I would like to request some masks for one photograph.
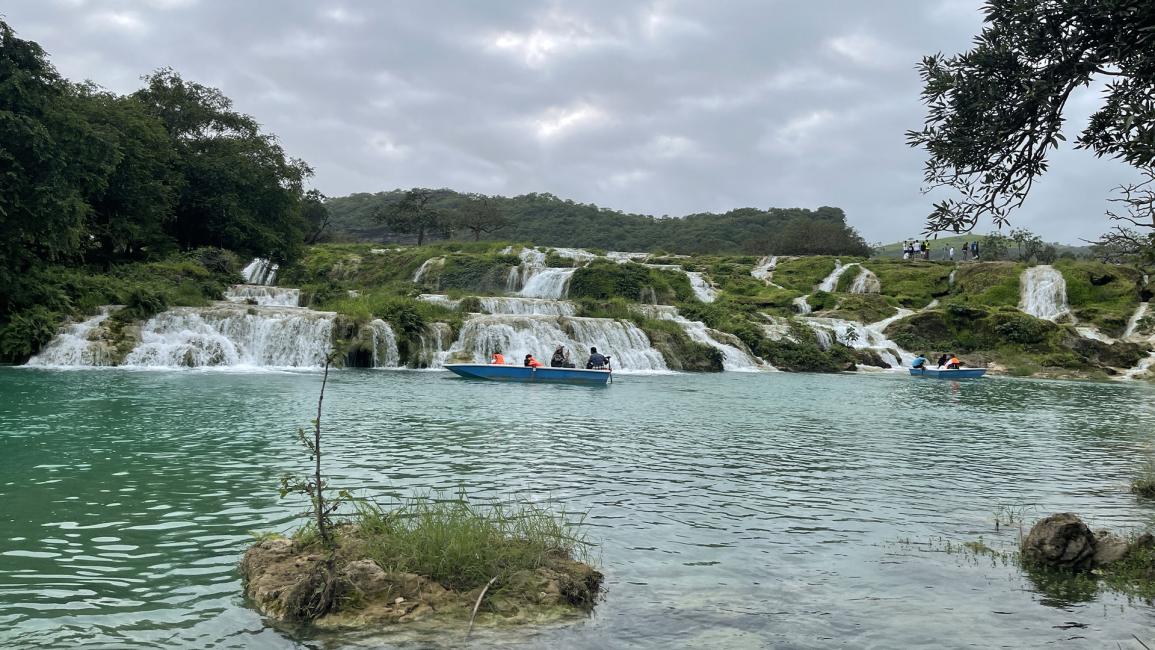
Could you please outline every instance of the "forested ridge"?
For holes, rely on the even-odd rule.
[[[501,227],[486,234],[490,239],[531,242],[541,245],[692,254],[725,253],[800,255],[811,254],[869,255],[869,248],[856,231],[847,225],[843,210],[833,207],[821,207],[815,210],[796,208],[739,208],[722,214],[702,213],[673,218],[634,214],[562,199],[547,193],[534,193],[511,197],[480,197],[445,189],[424,191],[432,193],[429,209],[440,214],[430,234],[439,237],[472,238],[467,228],[460,227],[456,215],[469,212],[469,203],[481,200],[491,203]],[[406,190],[373,193],[362,193],[327,199],[334,237],[351,241],[410,242],[412,232],[390,221],[390,212],[406,198]]]

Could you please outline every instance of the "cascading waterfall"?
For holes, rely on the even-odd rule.
[[[527,286],[531,279],[539,272],[546,268],[545,265],[546,253],[533,248],[522,248],[518,254],[520,261],[519,266],[511,268],[506,278],[506,292],[511,293],[517,293]]]
[[[602,353],[610,355],[615,369],[630,372],[665,371],[667,367],[660,353],[650,346],[650,341],[643,332],[630,322],[608,319],[533,315],[529,316],[507,315],[475,315],[466,320],[459,336],[448,352],[449,359],[482,363],[487,361],[493,352],[499,350],[512,362],[520,363],[525,354],[531,354],[546,362],[558,344],[567,346],[577,363],[584,358],[590,347],[597,347]]]
[[[112,307],[103,307],[99,314],[81,322],[68,325],[37,354],[27,361],[27,365],[43,367],[64,366],[103,366],[112,365],[114,357],[112,346],[94,336],[111,313]]]
[[[444,364],[453,344],[452,329],[447,323],[436,322],[427,324],[425,331],[419,337],[420,348],[417,354],[417,359],[411,361],[411,365],[421,368],[439,368]]]
[[[331,348],[334,313],[288,308],[253,308],[223,303],[207,308],[178,307],[159,314],[145,323],[141,330],[141,343],[126,356],[123,366],[157,367],[253,366],[258,367],[316,367],[322,365]]]
[[[761,258],[751,271],[751,276],[762,281],[768,285],[778,287],[773,281],[773,273],[776,269],[778,258],[777,256],[770,256]]]
[[[511,297],[480,297],[480,302],[484,311],[489,314],[518,315],[574,316],[577,310],[576,305],[567,301],[531,298]]]
[[[1139,322],[1146,316],[1148,309],[1148,302],[1141,302],[1128,321],[1125,331],[1122,336],[1123,340],[1135,336]]]
[[[664,305],[634,305],[633,308],[646,317],[672,321],[678,324],[692,341],[718,349],[723,357],[723,369],[727,371],[756,371],[764,368],[774,370],[772,366],[751,355],[735,336],[711,329],[702,322],[689,320],[680,314],[676,307]]]
[[[519,293],[520,297],[552,299],[556,300],[565,297],[569,282],[576,270],[572,268],[543,268],[532,275]]]
[[[242,274],[247,284],[258,285],[272,285],[275,280],[279,266],[267,259],[263,258],[255,258],[242,270]]]
[[[647,253],[632,252],[610,251],[606,253],[606,258],[617,263],[636,262],[641,262],[651,257],[651,254]]]
[[[557,255],[564,258],[571,259],[583,266],[598,258],[599,256],[582,249],[574,248],[552,248],[552,252]]]
[[[277,306],[298,307],[300,299],[300,290],[295,288],[284,288],[262,285],[241,284],[243,285],[233,285],[225,292],[224,297],[226,301],[238,303],[253,304],[261,306]]]
[[[398,367],[400,363],[400,356],[396,336],[391,326],[381,319],[374,319],[367,324],[372,333],[372,366],[376,368],[389,367]]]
[[[1067,302],[1065,280],[1059,271],[1048,265],[1040,265],[1024,270],[1021,279],[1020,309],[1037,318],[1054,321],[1070,311]]]
[[[842,274],[852,266],[858,266],[855,262],[847,265],[842,265],[840,260],[835,259],[835,269],[819,283],[815,290],[829,293],[834,292],[837,287],[838,282]]]
[[[808,315],[812,313],[812,308],[808,301],[808,295],[793,298],[792,303],[795,307],[800,315]]]
[[[956,280],[957,269],[953,269],[948,276],[948,288],[953,289],[955,284]]]
[[[445,263],[445,257],[434,257],[425,261],[418,269],[415,273],[411,281],[416,284],[420,284],[429,273],[435,268],[443,267]]]
[[[881,283],[877,276],[871,271],[865,267],[861,267],[851,286],[849,292],[853,294],[876,294],[881,292]]]
[[[914,358],[909,353],[905,353],[897,344],[887,338],[880,331],[893,320],[881,321],[870,326],[859,322],[839,319],[813,317],[803,321],[814,330],[823,349],[828,349],[836,340],[854,349],[869,350],[876,352],[882,360],[894,367],[901,367],[905,358]],[[903,317],[896,315],[894,319]]]
[[[686,272],[686,275],[689,280],[695,296],[698,300],[704,303],[711,303],[715,301],[717,297],[717,291],[706,279],[703,273],[699,272]]]
[[[449,298],[449,297],[443,294],[420,294],[418,297],[419,300],[451,309],[457,309],[462,301]]]

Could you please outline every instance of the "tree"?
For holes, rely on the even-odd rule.
[[[448,222],[443,211],[431,204],[438,194],[435,190],[423,188],[414,188],[405,192],[398,202],[380,207],[374,218],[397,232],[417,235],[417,246],[422,245],[427,234],[444,229]]]
[[[494,232],[504,227],[507,222],[504,214],[497,202],[483,195],[475,194],[466,195],[464,204],[458,211],[456,221],[460,227],[473,233],[474,241],[479,241],[482,234]]]
[[[165,68],[145,77],[146,87],[132,95],[164,123],[177,157],[176,168],[184,180],[170,230],[184,250],[202,246],[217,246],[283,262],[295,259],[305,238],[305,227],[299,206],[304,198],[304,182],[313,172],[303,161],[289,158],[272,135],[262,133],[253,117],[233,111],[231,101],[216,89],[182,79],[175,71]]]
[[[924,175],[927,189],[948,187],[961,193],[961,197],[938,202],[928,218],[928,230],[970,231],[986,216],[1000,226],[1008,222],[1008,214],[1025,201],[1035,180],[1047,171],[1047,152],[1063,141],[1063,114],[1072,92],[1098,78],[1109,79],[1103,102],[1076,140],[1076,147],[1123,160],[1140,168],[1155,164],[1155,3],[1145,0],[1114,0],[1073,2],[1069,0],[987,0],[985,25],[972,50],[949,58],[941,54],[924,57],[919,69],[925,85],[921,96],[929,108],[923,130],[907,132],[908,143],[930,153]]]
[[[1020,228],[1011,230],[1009,239],[1015,242],[1018,258],[1021,260],[1029,259],[1036,256],[1043,250],[1044,244],[1041,238],[1029,230],[1024,228]]]
[[[324,202],[326,197],[317,190],[313,189],[306,193],[301,205],[301,215],[307,227],[305,244],[313,244],[317,242],[328,228],[331,222],[331,214]]]
[[[984,237],[980,246],[980,251],[983,258],[989,261],[1000,260],[1007,258],[1010,239],[1005,236],[998,233],[992,233]]]

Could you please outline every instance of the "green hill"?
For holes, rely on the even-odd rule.
[[[980,258],[983,257],[983,241],[988,237],[1000,233],[992,233],[981,235],[970,233],[962,235],[939,236],[936,240],[925,237],[919,239],[930,239],[931,260],[946,260],[948,247],[954,246],[956,250],[955,255],[956,260],[962,260],[962,244],[978,240],[980,249]],[[1050,243],[1056,250],[1060,257],[1072,257],[1081,258],[1090,255],[1090,245],[1077,246],[1054,243]],[[903,242],[893,242],[880,246],[873,247],[873,256],[883,258],[901,258],[903,254]],[[1013,259],[1017,257],[1013,242],[1008,242],[1010,249],[1008,253],[1009,258]]]

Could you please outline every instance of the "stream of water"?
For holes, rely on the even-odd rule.
[[[607,578],[608,595],[589,618],[547,629],[481,629],[475,647],[622,648],[994,647],[1137,648],[1131,635],[1154,642],[1155,608],[1108,593],[1073,601],[1041,590],[1011,564],[942,551],[941,539],[1013,547],[1019,528],[995,530],[993,513],[1002,506],[1024,510],[1029,520],[1057,510],[1081,513],[1097,527],[1135,527],[1149,523],[1155,510],[1126,491],[1155,430],[1155,388],[1141,383],[1081,383],[989,378],[962,384],[884,375],[799,375],[786,373],[626,376],[603,388],[470,382],[443,372],[347,370],[334,373],[326,396],[327,464],[334,483],[377,498],[423,488],[466,489],[477,496],[523,495],[588,513],[588,533]],[[278,477],[308,464],[294,433],[312,418],[320,373],[0,368],[0,648],[132,648],[461,647],[461,635],[417,636],[385,630],[366,636],[309,636],[273,628],[243,605],[235,565],[255,530],[289,530],[301,503],[276,498]]]

